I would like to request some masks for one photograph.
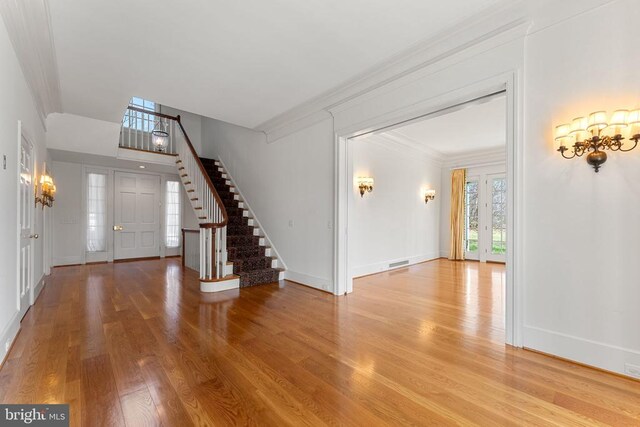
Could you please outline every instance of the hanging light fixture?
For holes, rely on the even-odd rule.
[[[166,130],[166,123],[159,119],[156,123],[154,128],[152,132],[152,142],[154,146],[155,151],[162,152],[166,152],[168,146],[169,138],[169,134]]]

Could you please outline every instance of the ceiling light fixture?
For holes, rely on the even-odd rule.
[[[154,129],[152,131],[152,142],[156,152],[166,152],[168,146],[169,138],[169,134],[166,130],[166,123],[161,119],[156,122]]]
[[[608,158],[605,150],[627,152],[633,150],[637,145],[640,138],[640,109],[629,112],[629,110],[616,110],[608,120],[606,111],[599,111],[591,113],[588,117],[580,117],[573,119],[571,123],[555,126],[555,139],[557,150],[564,158],[569,159],[587,154],[586,160],[588,164],[594,167],[596,174]],[[623,142],[626,138],[627,142]]]

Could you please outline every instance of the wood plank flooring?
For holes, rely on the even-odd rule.
[[[0,373],[0,403],[71,403],[71,425],[95,426],[281,425],[483,425],[640,426],[640,383],[503,344],[503,265],[439,260],[356,280],[353,294],[341,298],[288,282],[243,289],[226,295],[200,294],[195,273],[181,268],[179,259],[56,268],[39,298],[22,322],[22,330]]]

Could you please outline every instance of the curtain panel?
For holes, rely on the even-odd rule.
[[[457,169],[452,171],[451,178],[451,200],[450,223],[450,250],[449,259],[454,260],[464,260],[465,254],[464,240],[465,222],[465,196],[466,174],[466,169]]]

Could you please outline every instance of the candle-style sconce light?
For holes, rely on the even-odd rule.
[[[640,109],[632,111],[626,110],[616,110],[609,119],[605,111],[599,111],[592,113],[588,117],[577,117],[570,123],[560,125],[555,127],[555,137],[556,149],[564,158],[569,159],[586,155],[587,163],[594,167],[596,173],[607,160],[606,150],[613,151],[627,152],[633,150],[637,145],[640,138]]]
[[[367,192],[372,192],[373,190],[374,183],[374,179],[370,177],[359,177],[357,181],[358,182],[358,186],[361,197],[363,197],[366,191]]]

